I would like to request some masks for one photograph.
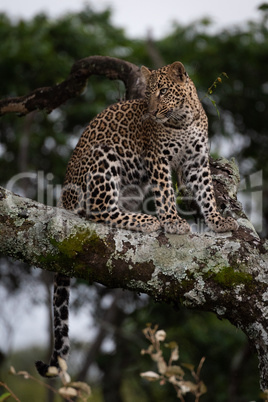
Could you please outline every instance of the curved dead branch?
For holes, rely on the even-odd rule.
[[[103,56],[91,56],[75,62],[71,69],[70,75],[62,83],[49,87],[38,88],[26,96],[9,98],[0,100],[0,116],[9,113],[17,113],[22,116],[27,114],[35,110],[44,110],[49,113],[70,99],[79,95],[84,89],[87,84],[87,80],[93,75],[103,75],[112,80],[120,80],[124,82],[126,89],[126,95],[127,99],[140,98],[144,92],[144,87],[140,77],[140,68],[129,62],[115,58]]]

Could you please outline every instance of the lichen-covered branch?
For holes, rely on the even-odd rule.
[[[1,188],[0,195],[0,249],[1,253],[44,269],[60,272],[73,277],[82,278],[91,282],[97,281],[108,287],[118,287],[146,293],[156,300],[171,303],[176,306],[181,303],[190,308],[215,312],[219,317],[228,319],[247,334],[259,354],[262,388],[268,388],[268,261],[267,245],[260,242],[257,237],[242,238],[247,228],[241,228],[242,232],[219,234],[210,233],[181,235],[171,235],[158,232],[151,234],[145,234],[110,228],[104,225],[91,223],[67,211],[45,206],[41,204],[15,195]]]
[[[21,115],[25,115],[35,110],[44,110],[49,113],[50,112],[64,103],[68,100],[79,95],[84,89],[87,83],[88,78],[92,75],[104,75],[108,78],[114,80],[122,80],[126,87],[126,98],[132,99],[141,97],[144,91],[144,86],[140,79],[140,71],[137,66],[129,62],[115,58],[103,56],[91,56],[78,61],[73,65],[69,76],[62,83],[49,87],[38,88],[26,96],[10,98],[0,100],[0,116],[9,113],[17,113]]]

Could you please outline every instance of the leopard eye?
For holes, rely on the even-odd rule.
[[[160,91],[160,95],[163,95],[167,93],[168,89],[166,88],[161,88]]]

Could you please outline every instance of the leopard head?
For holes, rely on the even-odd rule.
[[[168,123],[179,127],[183,124],[188,124],[193,121],[200,107],[200,103],[194,85],[190,79],[182,63],[177,61],[172,64],[156,70],[151,70],[143,66],[141,68],[141,74],[146,86],[145,96],[148,107],[148,116],[152,119],[163,124]]]

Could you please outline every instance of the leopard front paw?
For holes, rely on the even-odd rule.
[[[184,220],[179,218],[173,218],[175,219],[170,218],[170,219],[163,220],[161,221],[161,225],[166,233],[179,234],[185,234],[190,232],[190,227],[188,223]]]
[[[147,218],[143,218],[138,224],[135,224],[135,229],[144,233],[151,233],[159,230],[161,227],[159,220],[155,217],[148,216]],[[131,229],[134,229],[134,227],[131,227]]]
[[[213,219],[208,219],[206,223],[207,223],[208,227],[215,232],[220,232],[235,231],[238,229],[239,225],[235,219],[231,217],[224,218],[219,215]]]

